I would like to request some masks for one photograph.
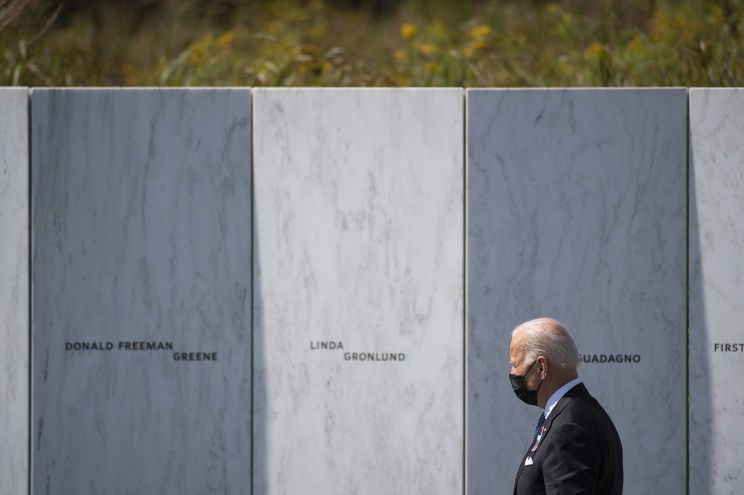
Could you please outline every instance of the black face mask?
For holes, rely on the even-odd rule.
[[[525,374],[520,376],[512,374],[509,374],[511,385],[517,397],[527,404],[535,406],[538,404],[537,399],[537,394],[543,382],[541,379],[540,384],[536,390],[532,391],[527,389],[525,383],[525,378],[537,361],[534,361]]]

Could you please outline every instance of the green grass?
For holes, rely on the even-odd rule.
[[[565,1],[414,1],[390,2],[396,7],[381,13],[373,9],[373,2],[298,0],[255,1],[153,0],[70,2],[57,12],[56,2],[40,1],[24,4],[19,16],[3,28],[3,8],[26,1],[0,0],[0,85],[47,86],[454,86],[477,87],[669,86],[744,86],[744,0],[708,1],[610,0],[593,2]]]

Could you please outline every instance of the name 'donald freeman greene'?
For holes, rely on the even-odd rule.
[[[115,349],[123,351],[173,351],[173,342],[169,341],[119,341],[116,346],[110,340],[105,342],[65,342],[65,351],[111,351]],[[218,361],[217,352],[173,352],[173,359],[177,361]]]

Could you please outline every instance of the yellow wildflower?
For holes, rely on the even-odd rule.
[[[210,50],[214,42],[213,34],[208,34],[193,43],[190,48],[189,59],[192,64],[197,65],[203,61]]]
[[[435,51],[435,47],[432,44],[424,43],[419,46],[419,50],[421,54],[426,56],[430,55]]]
[[[430,62],[432,63],[426,63],[424,67],[426,71],[432,74],[438,74],[442,72],[442,65],[438,63]]]
[[[606,53],[606,47],[602,44],[598,42],[593,42],[584,52],[584,59],[594,59],[600,57]]]
[[[300,52],[307,55],[316,56],[319,52],[320,51],[318,46],[312,43],[303,43],[300,48]]]
[[[403,61],[407,56],[407,51],[403,49],[399,49],[394,52],[394,56],[396,60],[401,61]]]
[[[570,62],[564,60],[560,60],[558,64],[558,69],[561,74],[565,76],[569,77],[574,75],[576,71],[574,67]]]
[[[408,40],[416,36],[417,30],[415,25],[411,23],[405,23],[400,27],[400,32],[403,39]]]
[[[486,25],[478,25],[469,29],[468,34],[471,38],[483,38],[489,36],[491,33],[491,28]]]
[[[222,49],[231,44],[234,40],[236,35],[234,31],[228,31],[218,38],[216,43],[218,48]]]
[[[204,57],[204,50],[199,46],[195,46],[190,50],[189,58],[190,62],[194,65],[198,65]]]
[[[470,42],[469,45],[473,50],[477,50],[486,48],[488,46],[488,42],[486,40],[482,39],[475,39]]]
[[[642,38],[638,34],[634,34],[631,41],[629,45],[630,52],[633,56],[637,57],[641,56],[645,54],[646,48],[645,44]]]

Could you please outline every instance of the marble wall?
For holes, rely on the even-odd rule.
[[[28,490],[29,373],[29,282],[28,229],[29,219],[28,190],[29,186],[28,167],[28,90],[24,88],[2,88],[0,92],[0,343],[0,440],[0,495],[25,494]]]
[[[687,129],[686,90],[682,89],[636,90],[468,90],[468,232],[468,300],[467,323],[468,359],[468,494],[511,494],[514,477],[541,411],[516,400],[508,382],[510,332],[518,323],[539,316],[552,316],[562,321],[573,335],[584,361],[578,373],[613,419],[625,446],[625,493],[685,493],[686,459],[685,375],[686,343],[686,180]]]
[[[542,314],[559,318],[573,334],[583,358],[579,374],[613,418],[625,445],[625,493],[684,493],[699,494],[734,494],[744,482],[740,420],[744,394],[736,378],[744,373],[742,252],[744,233],[744,89],[692,89],[685,89],[473,90],[449,89],[244,89],[34,90],[20,89],[0,89],[0,340],[0,446],[0,495],[33,493],[464,493],[508,493],[540,410],[518,402],[509,385],[508,344],[513,326]]]
[[[255,340],[254,465],[255,494],[321,493],[325,494],[462,493],[464,480],[464,361],[464,221],[463,90],[261,89],[254,91],[255,240],[254,267]]]
[[[248,89],[158,90],[53,90],[34,90],[32,96],[33,247],[33,347],[32,482],[34,493],[165,493],[250,493],[250,481],[251,325],[251,95]]]
[[[744,486],[744,430],[741,425],[744,402],[744,389],[740,381],[744,373],[744,263],[742,256],[744,252],[744,89],[690,89],[690,259],[690,320],[689,324],[690,356],[690,425],[689,429],[690,477],[690,494],[739,494]]]

